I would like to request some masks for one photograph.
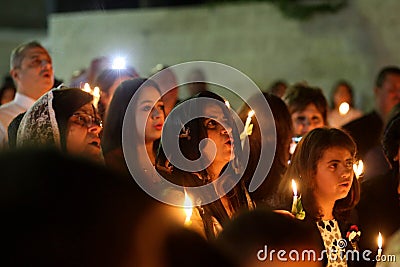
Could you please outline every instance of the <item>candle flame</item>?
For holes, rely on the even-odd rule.
[[[377,241],[379,250],[380,249],[382,248],[383,240],[381,233],[379,231],[379,233]]]
[[[363,161],[361,160],[359,160],[358,163],[353,164],[353,169],[357,179],[363,174],[364,168]]]
[[[225,104],[228,108],[229,110],[230,108],[230,104],[228,100],[225,100]]]
[[[193,210],[193,206],[192,202],[190,198],[185,191],[184,209],[186,215],[185,224],[188,224],[190,221],[192,214]]]
[[[292,187],[294,196],[297,196],[297,185],[294,179],[292,179]]]
[[[248,114],[249,119],[250,118],[254,116],[255,112],[252,110],[250,110]]]
[[[339,113],[344,116],[345,115],[349,112],[350,108],[349,104],[346,102],[344,102],[340,104],[339,109]]]
[[[82,90],[86,92],[91,93],[91,88],[89,84],[90,83],[85,83],[83,89]]]

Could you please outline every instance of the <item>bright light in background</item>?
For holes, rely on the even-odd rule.
[[[125,69],[126,67],[126,62],[125,58],[121,57],[118,57],[114,58],[114,59],[112,63],[112,69]]]

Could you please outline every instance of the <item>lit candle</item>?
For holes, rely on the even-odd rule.
[[[93,104],[96,109],[98,108],[98,104],[100,97],[100,91],[99,87],[95,87],[93,91]]]
[[[298,199],[297,192],[297,185],[294,179],[292,179],[293,198],[292,209],[292,211],[291,209],[292,214],[296,214],[297,212],[297,203]]]
[[[186,218],[184,224],[186,226],[190,226],[192,222],[191,223],[191,218],[193,210],[193,207],[192,202],[190,198],[185,191],[184,209],[185,215],[186,213]]]
[[[228,100],[225,100],[225,105],[226,105],[229,110],[230,108],[230,104]]]
[[[253,125],[249,124],[251,123],[251,120],[255,113],[253,110],[250,110],[248,113],[248,115],[245,124],[243,132],[240,134],[240,138],[242,142],[242,149],[244,146],[244,144],[246,136],[251,135],[251,133]]]
[[[91,88],[89,84],[87,82],[86,84],[85,82],[84,87],[82,90],[86,92],[91,93]]]
[[[339,111],[340,115],[344,116],[345,115],[349,112],[350,107],[348,103],[346,102],[342,102],[344,103],[341,103],[339,107]]]
[[[381,257],[382,253],[382,249],[383,239],[381,234],[379,231],[378,240],[377,238],[378,248],[378,255],[376,256]]]
[[[364,169],[363,162],[362,160],[359,160],[358,163],[353,164],[353,169],[357,179],[359,179],[363,173]]]

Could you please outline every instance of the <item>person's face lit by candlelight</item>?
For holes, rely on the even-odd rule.
[[[319,200],[325,202],[327,201],[332,202],[346,197],[350,190],[353,180],[354,173],[353,172],[353,164],[354,160],[350,152],[346,148],[340,147],[333,147],[326,149],[323,153],[322,157],[317,164],[317,169],[315,177],[316,185],[316,194]]]
[[[315,105],[311,103],[311,104],[307,105],[305,109],[293,112],[292,115],[291,114],[294,130],[294,132],[296,136],[302,136],[312,130],[316,128],[319,128],[324,126],[324,120],[322,115]]]
[[[96,113],[94,108],[92,104],[88,103],[77,110],[68,120],[67,125],[67,129],[66,144],[67,152],[72,154],[79,155],[92,158],[96,160],[101,158],[100,139],[99,135],[102,130],[102,123],[100,117]]]
[[[233,149],[233,141],[229,136],[232,130],[231,127],[224,128],[218,121],[228,123],[228,119],[226,118],[224,113],[221,107],[217,105],[213,104],[209,104],[205,106],[204,111],[206,119],[202,122],[205,128],[207,133],[207,137],[215,144],[216,152],[215,158],[211,164],[215,166],[218,165],[223,167],[225,165],[234,158]],[[203,150],[209,159],[213,154],[213,146],[211,142],[207,142]]]
[[[137,102],[138,104],[135,111],[136,116],[136,129],[138,129],[138,133],[140,134],[144,124],[145,126],[145,142],[148,143],[153,142],[161,137],[162,128],[164,123],[164,105],[160,98],[161,96],[159,92],[156,88],[150,86],[144,88],[140,94]],[[154,102],[156,104],[153,106]]]

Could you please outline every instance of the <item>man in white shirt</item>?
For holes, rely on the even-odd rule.
[[[10,63],[10,73],[18,90],[13,101],[1,106],[0,109],[0,149],[6,148],[8,144],[8,134],[7,130],[10,123],[16,116],[30,108],[36,100],[40,98],[46,92],[51,89],[54,83],[54,76],[51,57],[46,49],[39,43],[35,41],[33,41],[22,44],[14,49],[11,54]]]

